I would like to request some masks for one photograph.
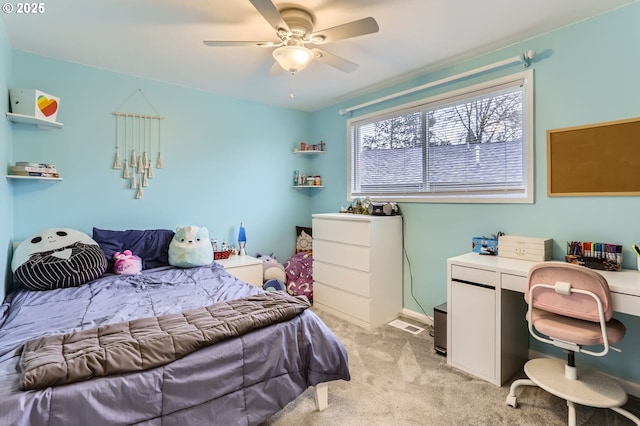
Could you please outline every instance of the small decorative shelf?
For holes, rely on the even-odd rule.
[[[53,182],[61,181],[64,179],[62,178],[51,177],[33,176],[11,175],[6,175],[6,179],[26,180],[50,181]]]
[[[327,151],[313,150],[294,150],[293,153],[296,154],[304,154],[322,154],[326,152]]]
[[[9,120],[13,122],[25,124],[34,125],[41,129],[59,129],[63,127],[63,123],[49,121],[40,119],[30,116],[19,114],[11,113],[7,112],[6,115]]]
[[[293,188],[324,188],[324,185],[296,185],[298,186],[293,186]]]

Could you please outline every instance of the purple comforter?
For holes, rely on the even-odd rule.
[[[245,425],[258,424],[267,419],[310,386],[337,379],[350,380],[346,351],[335,336],[314,313],[308,310],[291,320],[271,326],[210,346],[164,366],[141,372],[111,376],[40,390],[22,392],[18,390],[19,371],[17,350],[27,341],[39,336],[66,333],[139,318],[177,312],[258,293],[263,290],[240,281],[228,274],[220,265],[214,263],[210,266],[190,269],[157,268],[136,276],[108,275],[80,287],[39,292],[22,290],[11,293],[0,307],[0,425],[142,424],[147,425]]]

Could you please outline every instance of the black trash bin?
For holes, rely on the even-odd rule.
[[[447,344],[447,303],[444,303],[435,307],[434,308],[434,349],[437,354],[441,355],[446,356]]]

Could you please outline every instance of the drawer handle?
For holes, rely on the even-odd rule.
[[[475,286],[492,290],[495,290],[495,286],[493,286],[485,284],[477,283],[469,281],[457,279],[452,279],[452,281],[464,284],[469,285]]]

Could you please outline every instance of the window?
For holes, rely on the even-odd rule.
[[[348,125],[350,139],[349,156],[349,198],[368,197],[374,200],[434,202],[486,202],[533,203],[533,81],[533,74],[530,70],[521,73],[399,107],[349,120]]]

